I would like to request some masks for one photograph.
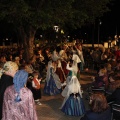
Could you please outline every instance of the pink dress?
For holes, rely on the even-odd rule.
[[[3,113],[2,120],[38,120],[38,118],[36,112],[35,105],[32,93],[28,88],[25,88],[25,87],[20,90],[20,94],[21,100],[20,102],[16,102],[14,101],[17,94],[16,93],[13,85],[11,86],[9,86],[6,90],[4,94],[3,107]]]

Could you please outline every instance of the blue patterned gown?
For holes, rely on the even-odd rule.
[[[53,68],[51,66],[50,71],[50,77],[48,81],[46,81],[44,89],[44,93],[50,95],[55,95],[61,93],[61,83],[59,78],[56,73],[53,72]]]
[[[83,100],[81,91],[81,87],[78,80],[76,76],[74,76],[75,79],[72,78],[71,80],[64,90],[63,89],[62,96],[65,97],[63,102],[62,104],[61,111],[65,113],[67,115],[76,116],[80,116],[84,114],[85,112],[85,108]],[[74,89],[74,87],[77,87],[77,91],[79,92],[75,93],[71,90],[71,88]],[[73,82],[76,80],[77,81],[74,86],[73,88],[72,84],[75,84],[70,82],[74,81]]]
[[[72,93],[67,100],[61,110],[63,112],[67,115],[76,116],[80,116],[84,114],[85,112],[85,107],[83,101],[83,99],[81,98],[79,93],[74,94]]]

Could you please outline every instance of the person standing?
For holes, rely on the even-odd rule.
[[[62,67],[62,64],[61,59],[58,54],[56,50],[54,50],[52,56],[51,57],[52,59],[55,63],[55,67],[56,71],[55,72],[58,76],[62,84],[63,82],[64,84],[65,79],[66,81],[66,76]]]
[[[54,95],[62,93],[61,92],[61,82],[58,76],[55,72],[55,62],[53,61],[49,61],[48,64],[46,78],[46,80],[44,88],[44,93],[50,95]]]
[[[3,71],[0,81],[0,120],[1,120],[2,116],[2,112],[3,100],[4,93],[7,87],[11,85],[13,85],[13,78],[15,74],[18,69],[18,65],[14,62],[10,61],[8,61],[4,64],[3,68],[2,73]]]
[[[31,90],[33,94],[34,99],[36,103],[36,104],[41,105],[43,104],[40,103],[41,95],[41,88],[40,83],[42,78],[39,78],[39,72],[34,72],[33,74],[32,85],[32,89]]]
[[[69,72],[66,80],[67,83],[70,82],[70,81],[72,77],[72,76],[76,76],[77,78],[78,69],[77,62],[73,61],[75,60],[70,60],[67,64],[66,69],[70,71]]]
[[[17,71],[13,79],[13,81],[14,85],[9,86],[5,91],[4,95],[3,106],[3,113],[2,120],[38,120],[37,113],[36,115],[35,105],[32,93],[29,89],[25,87],[25,85],[27,81],[28,77],[28,73],[24,70],[20,70],[18,71]]]
[[[68,85],[67,84],[68,89],[65,95],[63,92],[62,95],[64,98],[64,100],[60,108],[62,112],[66,114],[67,115],[76,116],[80,116],[84,114],[85,112],[85,108],[84,103],[82,97],[82,93],[80,84],[76,76],[72,76],[71,80]]]
[[[85,65],[83,52],[81,44],[78,44],[77,48],[76,46],[75,46],[79,57],[81,61],[79,65],[80,65],[79,68],[80,66],[80,71],[83,71],[84,69],[84,65]]]

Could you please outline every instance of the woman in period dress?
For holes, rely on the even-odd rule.
[[[85,113],[85,109],[84,104],[82,98],[82,93],[80,84],[76,76],[72,76],[71,80],[67,86],[68,90],[66,92],[62,92],[62,96],[64,97],[64,100],[60,109],[61,109],[61,111],[65,113],[67,115],[76,116],[80,116],[84,114]]]
[[[69,70],[68,77],[67,75],[66,83],[69,83],[72,77],[73,76],[77,76],[78,70],[78,66],[77,65],[78,63],[73,59],[71,60],[67,63],[66,69]]]
[[[61,59],[61,64],[63,71],[65,75],[66,76],[67,76],[69,71],[66,69],[67,61],[68,57],[67,52],[67,45],[63,45],[63,46],[59,52],[59,55]]]
[[[56,73],[60,79],[61,83],[65,83],[63,82],[67,79],[66,78],[64,71],[62,67],[61,59],[58,54],[56,50],[54,50],[52,55],[52,59],[56,64]]]
[[[61,83],[64,83],[66,79],[66,77],[61,64],[61,60],[60,59],[56,61],[56,74],[59,76]]]
[[[29,89],[25,87],[26,81],[27,83],[28,73],[24,70],[19,70],[15,75],[13,79],[13,81],[14,85],[7,87],[7,89],[5,91],[3,103],[3,113],[2,120],[38,120],[37,113],[35,107],[35,105],[32,93]]]
[[[83,71],[84,69],[84,65],[85,65],[83,52],[82,47],[83,46],[79,45],[77,51],[79,56],[81,60],[80,69],[80,71]]]
[[[71,60],[67,63],[66,69],[70,71],[69,72],[65,82],[61,85],[64,86],[65,86],[63,92],[62,90],[62,94],[67,94],[68,90],[68,86],[71,80],[72,76],[77,76],[78,69],[77,64],[75,61]]]
[[[53,61],[49,61],[48,64],[47,73],[46,77],[46,81],[44,89],[44,93],[50,95],[55,95],[60,93],[61,91],[61,82],[58,76],[55,72],[55,66],[54,68],[55,62]]]

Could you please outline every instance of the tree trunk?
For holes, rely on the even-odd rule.
[[[20,29],[20,33],[23,33],[21,35],[22,41],[21,39],[23,46],[24,52],[23,57],[27,63],[33,56],[34,54],[34,39],[36,31],[37,30],[35,30],[31,27],[27,30],[26,31],[27,31],[26,33],[24,29],[22,26]]]
[[[33,57],[34,53],[34,40],[35,34],[30,34],[30,35],[26,40],[28,44],[26,45],[24,46],[25,48],[25,51],[26,61],[28,61]],[[26,48],[25,46],[27,46]]]

